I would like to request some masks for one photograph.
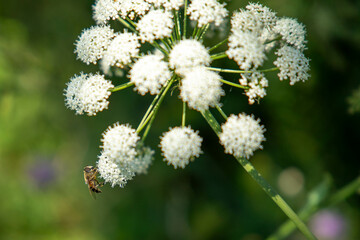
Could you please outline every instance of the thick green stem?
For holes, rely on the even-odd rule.
[[[308,239],[315,240],[316,238],[302,221],[299,217],[283,199],[272,187],[260,174],[246,158],[235,157],[248,174],[253,178],[266,193],[278,206],[295,224],[298,228],[304,235]],[[201,112],[203,116],[214,131],[218,136],[222,132],[219,124],[209,110],[206,110]]]
[[[183,39],[186,39],[186,35],[187,23],[187,12],[186,14],[187,10],[188,0],[185,0],[184,6],[184,10],[183,25]]]
[[[183,102],[183,106],[182,117],[182,127],[185,127],[186,115],[186,104],[187,103]]]
[[[133,86],[135,84],[132,82],[127,82],[129,83],[125,83],[117,86],[113,88],[110,88],[109,90],[110,92],[114,92],[122,90],[129,87]]]
[[[300,210],[299,214],[298,214],[303,221],[307,221],[320,209],[329,207],[343,201],[356,192],[360,187],[360,176],[339,190],[333,195],[329,198],[326,198],[330,187],[330,181],[328,177],[312,191],[308,194],[308,198],[307,202],[304,207]],[[276,232],[266,239],[269,240],[277,240],[284,239],[288,236],[294,231],[296,227],[292,221],[288,220],[280,226]],[[325,199],[330,199],[326,201]]]

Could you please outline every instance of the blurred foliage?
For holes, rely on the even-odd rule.
[[[89,72],[97,71],[96,66],[87,66],[75,60],[73,44],[82,29],[95,24],[91,18],[91,1],[84,0],[42,1],[13,0],[0,2],[0,187],[2,194],[0,201],[0,239],[240,239],[253,240],[262,239],[271,234],[286,218],[283,214],[241,168],[231,156],[225,155],[215,135],[197,111],[189,111],[189,124],[199,130],[204,139],[204,154],[184,170],[175,170],[162,162],[158,147],[159,136],[171,126],[179,125],[181,120],[181,104],[175,94],[164,103],[149,135],[147,141],[157,152],[155,161],[147,175],[138,176],[123,189],[106,187],[95,202],[89,195],[82,178],[82,168],[88,164],[94,165],[99,151],[101,132],[114,122],[128,122],[135,127],[151,100],[149,96],[141,97],[129,89],[112,95],[109,109],[95,117],[76,116],[64,107],[63,90],[69,78],[80,71]],[[284,194],[285,198],[296,210],[305,204],[307,192],[321,182],[324,174],[329,173],[333,179],[333,190],[337,189],[354,179],[359,173],[359,159],[358,148],[360,132],[360,119],[359,112],[349,116],[347,99],[359,85],[360,23],[360,2],[346,1],[273,0],[260,2],[277,11],[279,16],[287,16],[297,18],[307,26],[309,44],[306,53],[311,60],[311,80],[290,87],[287,82],[279,82],[275,74],[268,76],[271,83],[266,97],[262,100],[260,105],[248,106],[246,98],[239,89],[226,88],[229,94],[222,99],[226,113],[246,112],[255,114],[267,128],[264,150],[256,153],[252,160],[253,164],[273,186],[277,186],[278,176],[284,169],[295,168],[302,172],[305,182],[302,191],[294,196]],[[359,196],[354,196],[336,207],[348,224],[346,239],[360,239],[359,220]],[[205,40],[207,46],[212,46],[224,36],[221,29]],[[240,1],[227,1],[229,9],[234,10],[248,3]],[[349,100],[355,110],[356,91]],[[224,75],[228,80],[236,80],[238,76]],[[225,68],[223,60],[213,63]],[[126,80],[113,77],[113,82]],[[236,67],[233,62],[225,67]],[[291,239],[300,238],[296,233]]]

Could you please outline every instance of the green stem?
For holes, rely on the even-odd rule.
[[[228,41],[228,39],[224,39],[224,40],[215,45],[216,46],[211,47],[208,51],[210,52],[214,50]]]
[[[226,53],[222,52],[220,53],[216,53],[218,54],[211,55],[211,59],[214,60],[222,59],[223,58],[227,58],[228,57]]]
[[[315,240],[316,238],[302,221],[299,217],[283,199],[272,187],[260,174],[246,158],[235,157],[245,170],[260,186],[267,194],[278,206],[295,224],[298,228],[304,235],[308,239]],[[219,124],[209,110],[206,110],[201,112],[203,116],[214,131],[218,136],[222,132]]]
[[[187,23],[187,10],[188,0],[185,0],[184,7],[184,12],[183,27],[183,39],[186,39],[186,35]]]
[[[132,82],[127,82],[129,83],[125,83],[117,86],[113,88],[111,88],[107,91],[114,92],[119,91],[134,85],[134,83]]]
[[[339,190],[334,194],[326,201],[325,198],[330,187],[330,180],[327,178],[312,191],[307,195],[309,196],[306,204],[298,214],[302,220],[306,221],[318,211],[319,209],[329,207],[343,201],[356,192],[360,187],[360,176]],[[288,236],[295,230],[296,226],[289,220],[280,226],[276,232],[266,239],[269,240],[277,240],[284,239]]]
[[[185,127],[186,115],[186,104],[187,103],[183,102],[183,106],[182,117],[182,127]]]
[[[197,39],[200,40],[202,39],[206,32],[209,26],[209,24],[204,25],[201,29],[200,34],[199,32]]]
[[[177,38],[175,39],[180,40],[181,38],[180,23],[178,11],[173,10],[175,18],[174,21],[175,19],[175,26],[176,34]]]
[[[128,22],[124,19],[120,17],[118,19],[123,25],[131,30],[136,33],[138,32],[134,27],[129,24],[129,22]]]
[[[195,39],[196,34],[197,36],[198,28],[198,27],[196,23],[194,30],[193,31],[192,38]]]
[[[164,90],[161,94],[159,99],[154,107],[151,111],[151,112],[143,123],[144,124],[139,125],[136,131],[138,133],[140,133],[147,124],[147,126],[142,138],[143,141],[146,137],[157,113],[160,106],[165,96],[172,84],[175,79],[175,77],[173,77],[168,81],[166,86],[164,86]],[[150,122],[148,121],[150,120]],[[149,124],[146,123],[148,123],[149,122]]]
[[[231,73],[246,73],[263,72],[267,72],[279,70],[280,69],[276,67],[268,69],[260,70],[251,71],[251,70],[246,71],[244,70],[225,69],[221,68],[209,67],[206,68],[209,70],[220,72]]]
[[[163,48],[155,41],[152,43],[150,43],[151,45],[158,49],[166,56],[168,56],[168,52]]]
[[[143,125],[144,121],[147,119],[150,112],[153,108],[160,96],[163,91],[164,88],[162,88],[160,92],[160,93],[157,94],[155,98],[154,98],[152,102],[148,108],[139,125],[138,126],[138,130],[139,128],[139,127]]]
[[[249,89],[249,87],[247,86],[243,86],[239,84],[234,83],[223,79],[220,79],[220,81],[228,85],[243,89]]]
[[[219,105],[217,103],[216,108],[225,120],[227,120],[227,116]]]

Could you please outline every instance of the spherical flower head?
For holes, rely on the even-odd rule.
[[[265,130],[264,126],[259,124],[260,120],[255,120],[253,116],[249,116],[243,113],[242,113],[237,116],[232,114],[227,120],[221,127],[222,128],[222,132],[219,137],[220,139],[220,143],[225,147],[225,153],[231,154],[237,157],[248,158],[253,155],[254,151],[258,149],[262,149],[261,142],[265,140],[264,135]]]
[[[154,5],[154,7],[158,8],[163,7],[167,10],[169,11],[172,10],[179,10],[180,7],[184,5],[184,0],[145,0],[145,1]]]
[[[311,76],[307,73],[310,70],[309,61],[299,49],[285,45],[279,49],[274,53],[279,57],[274,61],[274,65],[280,69],[278,76],[280,80],[289,79],[290,81],[290,85],[294,85],[297,82],[301,81],[305,81]]]
[[[256,68],[262,64],[266,58],[265,51],[265,46],[263,43],[255,33],[248,31],[244,32],[240,30],[234,30],[229,37],[228,42],[228,49],[226,53],[228,57],[235,60],[240,68],[244,70],[248,70],[251,68]]]
[[[129,74],[130,81],[135,84],[134,90],[137,90],[141,95],[145,95],[148,92],[153,95],[159,93],[161,88],[171,76],[171,73],[168,67],[168,63],[164,61],[162,55],[147,55],[138,60],[133,66]]]
[[[116,34],[115,38],[112,40],[107,49],[102,60],[101,64],[105,73],[109,72],[110,66],[115,66],[120,68],[124,68],[124,66],[130,63],[134,57],[139,55],[139,51],[140,45],[138,36],[133,33],[123,32],[125,33]]]
[[[136,16],[142,16],[150,9],[151,5],[145,1],[143,0],[116,0],[119,1],[121,5],[120,8],[120,16],[124,19],[128,16],[132,21],[135,17]]]
[[[87,115],[92,116],[103,110],[108,108],[109,103],[107,100],[111,93],[109,89],[114,87],[109,80],[105,80],[104,75],[94,74],[85,74],[81,73],[80,76],[75,75],[73,78],[71,78],[67,88],[65,91],[65,98],[66,106],[70,109],[76,111],[76,114],[80,114],[87,113]]]
[[[86,80],[88,76],[87,74],[81,73],[78,75],[73,76],[67,84],[66,83],[67,87],[64,91],[66,92],[64,93],[65,99],[65,106],[71,110],[75,110],[77,115],[78,114],[83,114],[84,110],[83,104],[82,103],[79,97],[79,93],[81,88],[83,84]]]
[[[201,153],[201,146],[202,138],[199,136],[197,130],[196,132],[189,127],[176,127],[171,129],[162,135],[160,146],[162,150],[162,154],[164,157],[164,161],[168,161],[168,165],[173,165],[175,169],[179,167],[184,168],[191,161],[196,157],[198,157]]]
[[[126,185],[127,181],[127,177],[123,175],[123,172],[127,173],[128,172],[117,163],[107,156],[103,154],[102,153],[99,157],[97,164],[97,167],[99,171],[100,177],[104,179],[106,183],[110,183],[113,188],[116,185],[120,185],[118,186],[123,187]]]
[[[254,72],[250,74],[239,74],[241,75],[241,79],[239,79],[240,84],[244,86],[248,86],[250,88],[245,90],[245,95],[249,97],[248,98],[249,104],[252,104],[257,100],[266,96],[266,92],[265,88],[268,87],[268,81],[265,77],[263,73],[258,72]]]
[[[203,67],[198,67],[190,71],[185,76],[181,81],[180,92],[180,97],[184,103],[186,101],[189,107],[199,111],[207,110],[210,107],[214,107],[219,104],[220,97],[224,95],[224,92],[221,87],[221,77],[217,73],[210,71]]]
[[[305,39],[306,32],[305,27],[306,26],[301,23],[299,23],[296,19],[288,18],[284,17],[277,20],[276,24],[274,28],[274,31],[282,36],[283,39],[288,43],[294,46],[298,49],[300,50],[304,50],[307,41]]]
[[[81,34],[75,44],[76,46],[75,51],[73,51],[77,54],[77,58],[87,64],[91,63],[96,64],[98,60],[102,58],[105,51],[110,43],[111,40],[114,36],[114,31],[109,27],[111,26],[93,26],[89,29],[85,29]]]
[[[121,1],[107,0],[96,0],[95,4],[93,6],[93,17],[97,24],[105,24],[111,19],[113,20],[119,17],[118,13],[121,7],[120,2]]]
[[[103,155],[107,156],[111,159],[116,163],[126,166],[132,163],[137,155],[136,147],[138,142],[140,138],[134,129],[128,125],[116,123],[112,126],[109,126],[103,134],[102,140],[103,144],[101,147],[103,150]]]
[[[221,24],[228,14],[228,12],[226,8],[224,3],[222,4],[215,0],[192,0],[189,5],[187,10],[187,14],[191,20],[197,21],[198,28],[199,27],[201,27],[207,24],[214,22],[217,27]]]
[[[138,28],[140,38],[143,43],[147,41],[148,42],[153,43],[155,39],[161,39],[165,37],[170,37],[172,30],[174,26],[173,18],[172,14],[168,11],[161,10],[160,8],[156,10],[151,10],[144,16],[140,19],[137,25],[137,30]]]
[[[192,68],[200,66],[209,66],[211,59],[210,55],[207,50],[200,42],[196,40],[186,39],[187,40],[182,40],[174,46],[169,55],[169,63],[171,68],[174,68],[176,73],[182,75],[191,70]]]

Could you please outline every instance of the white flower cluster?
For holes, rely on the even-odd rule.
[[[140,138],[134,129],[133,129],[128,125],[120,125],[119,123],[115,123],[112,127],[110,127],[103,133],[102,146],[103,151],[99,157],[98,163],[98,167],[100,175],[105,181],[111,183],[112,187],[116,185],[122,187],[138,173],[145,173],[152,160],[154,152],[149,148],[145,147],[138,149],[138,142]]]
[[[109,103],[107,100],[111,93],[109,89],[114,87],[110,81],[106,80],[103,75],[95,74],[88,74],[80,73],[80,75],[76,75],[70,79],[64,94],[65,96],[65,104],[70,110],[75,110],[76,114],[80,114],[87,113],[87,115],[92,116],[103,110],[108,108]]]
[[[225,115],[220,108],[220,98],[225,95],[222,84],[243,88],[250,104],[254,103],[265,96],[268,85],[264,72],[279,70],[279,80],[289,79],[291,85],[309,78],[309,61],[302,52],[306,49],[305,26],[294,19],[277,17],[275,12],[258,3],[251,3],[231,16],[231,29],[228,38],[211,48],[203,46],[202,39],[209,26],[225,29],[225,19],[228,15],[225,5],[217,0],[189,0],[187,6],[185,0],[96,0],[93,9],[93,17],[97,25],[83,30],[75,44],[76,57],[87,64],[99,64],[103,73],[112,77],[112,71],[119,67],[129,81],[116,87],[101,74],[81,74],[70,79],[64,94],[66,106],[80,114],[86,113],[91,116],[109,107],[108,98],[112,92],[131,87],[141,95],[149,94],[156,95],[146,114],[136,130],[125,124],[116,123],[103,133],[101,152],[97,164],[101,177],[113,186],[118,185],[122,187],[137,174],[146,172],[153,159],[154,151],[144,145],[144,141],[161,103],[167,94],[179,92],[178,96],[184,104],[184,110],[186,106],[202,113],[209,122],[209,108],[216,107],[226,119]],[[265,128],[260,124],[260,120],[242,113],[236,116],[232,114],[221,127],[222,131],[219,135],[220,141],[226,152],[237,157],[248,158],[258,149],[262,149]],[[161,136],[160,147],[165,161],[176,168],[183,168],[202,153],[201,149],[202,137],[189,126],[185,128],[186,112],[183,111],[182,127],[174,127]],[[235,61],[241,70],[226,69],[211,67],[212,61],[227,57]],[[277,58],[274,62],[276,68],[261,69],[270,52],[274,52]],[[239,84],[223,79],[219,72],[223,72],[240,74]],[[126,28],[121,32],[114,32],[109,22],[116,19]],[[226,53],[212,53],[227,40],[228,46]],[[150,46],[154,46],[157,51],[140,52]],[[144,131],[141,141],[139,135]],[[192,34],[187,28],[193,28]]]
[[[172,165],[173,165],[175,169],[179,167],[183,168],[191,161],[196,157],[198,157],[201,153],[201,146],[202,138],[198,134],[198,132],[196,132],[189,127],[176,127],[172,128],[161,137],[161,141],[160,146],[162,150],[162,154],[167,162]]]
[[[198,67],[193,69],[189,72],[185,74],[180,87],[180,96],[183,101],[188,103],[189,107],[199,111],[207,110],[210,107],[214,107],[219,104],[220,97],[224,95],[224,92],[221,87],[221,78],[218,74],[207,69],[203,67]]]
[[[135,88],[142,96],[148,92],[151,94],[158,94],[161,88],[171,77],[171,73],[168,67],[168,63],[163,60],[163,56],[159,55],[146,55],[140,59],[135,63],[130,71],[129,76],[130,80],[135,84]]]
[[[241,74],[241,79],[239,79],[240,84],[244,86],[248,86],[250,88],[246,90],[245,89],[245,93],[248,98],[249,104],[253,104],[257,99],[262,98],[266,96],[266,92],[265,87],[268,87],[268,81],[265,77],[263,73],[255,72],[254,72],[250,74]]]
[[[248,158],[253,155],[253,152],[258,149],[262,149],[261,142],[265,140],[264,135],[265,130],[264,126],[259,124],[260,120],[255,120],[253,116],[249,116],[243,113],[236,116],[237,115],[232,115],[227,119],[226,123],[222,125],[222,132],[219,137],[220,139],[220,143],[225,147],[225,152],[233,155],[239,157]]]
[[[220,4],[218,1],[214,0],[192,0],[188,7],[187,12],[188,15],[191,20],[197,21],[197,27],[201,27],[207,24],[214,22],[216,26],[219,26],[224,20],[228,14],[228,12],[226,8],[225,9],[225,4]]]

